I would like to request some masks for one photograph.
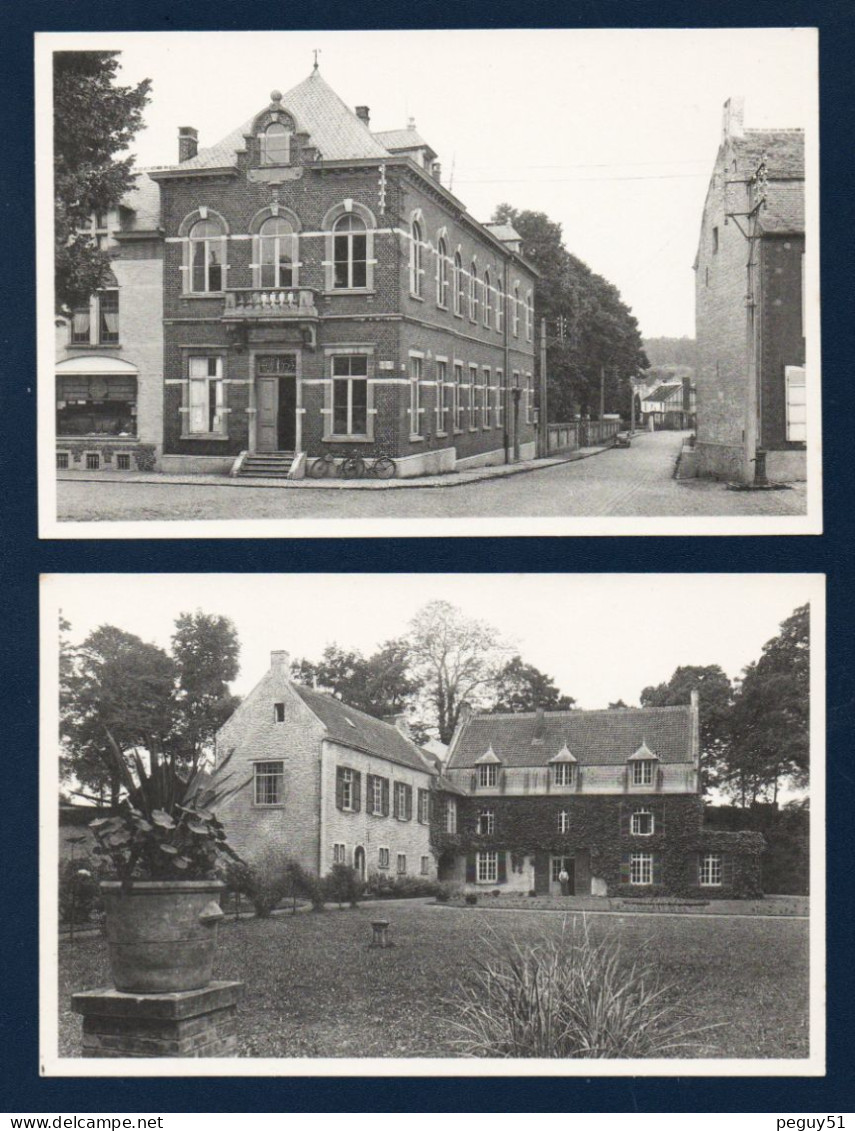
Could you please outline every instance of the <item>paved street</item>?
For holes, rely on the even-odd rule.
[[[573,516],[733,516],[800,515],[806,513],[805,484],[796,484],[794,489],[768,492],[732,492],[722,484],[699,480],[675,481],[672,472],[683,438],[683,433],[662,432],[637,435],[630,449],[612,449],[582,460],[488,480],[429,487],[384,485],[377,490],[324,488],[317,484],[282,486],[242,486],[226,479],[196,483],[154,482],[65,479],[57,484],[58,519],[80,521],[118,521],[218,519],[510,517]]]

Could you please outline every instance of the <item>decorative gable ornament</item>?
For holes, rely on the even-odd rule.
[[[549,759],[547,764],[576,763],[577,760],[568,747],[566,742],[555,756]]]
[[[494,751],[491,743],[486,752],[477,759],[475,761],[474,765],[500,764],[500,760]]]
[[[651,751],[647,745],[645,740],[643,740],[641,746],[629,757],[628,761],[659,760],[657,755]]]

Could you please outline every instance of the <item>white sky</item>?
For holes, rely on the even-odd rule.
[[[619,699],[636,706],[643,687],[669,679],[677,665],[719,663],[731,678],[754,658],[794,608],[810,600],[821,607],[822,580],[818,575],[778,574],[683,575],[669,574],[459,574],[101,575],[53,575],[43,581],[45,647],[51,647],[57,605],[72,624],[71,639],[78,643],[97,625],[110,623],[167,648],[177,614],[198,609],[233,619],[242,645],[240,675],[234,690],[245,695],[268,669],[270,650],[286,649],[294,657],[318,658],[329,641],[368,653],[385,640],[403,633],[411,616],[429,600],[447,599],[469,616],[489,621],[531,663],[547,673],[585,709],[599,708]]]
[[[809,29],[383,31],[114,33],[63,37],[65,46],[121,49],[123,56],[122,82],[153,79],[153,97],[136,148],[141,166],[176,163],[178,125],[196,126],[202,146],[213,144],[266,105],[273,87],[286,91],[309,75],[316,47],[322,75],[349,106],[369,105],[373,130],[404,128],[409,115],[440,157],[446,187],[454,167],[454,191],[478,219],[487,220],[499,202],[544,212],[563,225],[566,247],[617,286],[637,316],[644,336],[694,335],[693,262],[705,193],[720,138],[722,104],[732,94],[746,97],[746,126],[809,127],[817,120],[816,35]]]

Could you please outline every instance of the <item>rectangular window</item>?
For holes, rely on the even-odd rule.
[[[651,835],[654,831],[654,820],[653,813],[649,810],[643,809],[632,812],[631,819],[631,835]]]
[[[526,295],[525,304],[525,328],[526,340],[530,342],[533,340],[533,303],[531,294]]]
[[[436,398],[437,432],[446,433],[447,413],[447,363],[443,360],[436,360]]]
[[[569,875],[570,870],[569,865],[573,864],[573,858],[569,857],[552,857],[551,864],[551,879],[553,884],[560,884],[560,876],[562,871],[566,871]]]
[[[254,793],[254,802],[256,806],[274,806],[283,804],[284,763],[280,761],[254,763],[253,769]]]
[[[647,886],[652,885],[653,880],[652,876],[653,870],[653,857],[651,853],[632,853],[630,857],[630,884],[637,886]]]
[[[503,419],[503,382],[504,376],[502,370],[496,370],[496,381],[494,406],[495,422],[497,427],[502,427]]]
[[[115,344],[119,342],[119,327],[118,323],[119,311],[119,295],[117,289],[101,291],[96,297],[98,308],[98,341],[102,344]]]
[[[419,823],[428,824],[430,820],[430,794],[428,790],[424,789],[418,789],[418,814],[417,818]]]
[[[394,815],[398,820],[412,820],[412,787],[404,783],[396,782],[394,788]]]
[[[420,862],[420,874],[424,876],[429,875],[430,858],[429,856],[423,855]]]
[[[87,470],[96,470],[100,469],[100,453],[86,453],[85,458],[85,466]]]
[[[723,873],[722,864],[722,858],[720,854],[710,853],[702,855],[700,863],[700,872],[699,881],[701,886],[721,886]]]
[[[719,230],[717,226],[714,226],[712,230],[712,250],[713,254],[717,254],[719,250]]]
[[[531,374],[526,374],[525,381],[525,396],[526,400],[525,413],[526,422],[531,425],[534,421],[534,395],[533,378]]]
[[[421,425],[420,421],[421,409],[420,401],[421,397],[422,364],[422,357],[410,356],[410,397],[409,410],[411,435],[417,436],[421,435]]]
[[[355,229],[357,221],[350,221],[354,226],[354,230],[338,233],[334,236],[334,275],[333,280],[335,289],[354,289],[365,288],[368,284],[367,261],[367,233]]]
[[[794,442],[806,442],[806,372],[804,367],[786,366],[785,371],[786,399],[786,440]]]
[[[650,785],[653,781],[653,769],[654,763],[650,760],[640,760],[633,763],[632,768],[632,781],[633,785]]]
[[[495,327],[497,332],[502,332],[504,327],[504,313],[505,297],[500,287],[497,292],[496,303]]]
[[[477,830],[479,835],[486,836],[492,836],[495,832],[495,812],[491,809],[484,809],[479,812]]]
[[[58,470],[68,469],[70,466],[70,454],[67,452],[58,452],[56,455],[56,466]]]
[[[407,858],[405,854],[398,853],[397,856],[397,865],[396,870],[398,875],[405,875],[407,871]]]
[[[479,780],[478,783],[480,787],[485,788],[495,787],[498,782],[498,765],[494,763],[488,763],[478,767]]]
[[[189,358],[189,409],[188,432],[192,435],[222,435],[225,431],[224,394],[224,385],[222,377],[222,356],[195,356]]]
[[[91,344],[91,333],[90,308],[88,304],[84,307],[77,308],[72,314],[71,325],[71,340],[72,344]]]
[[[373,815],[378,816],[388,815],[388,780],[375,775],[369,775],[367,784],[369,812]]]
[[[337,768],[340,804],[340,808],[345,811],[354,811],[355,807],[354,772],[352,769],[344,767]]]
[[[558,831],[563,834],[569,832],[570,820],[569,811],[563,810],[558,813]]]
[[[445,829],[448,834],[456,834],[457,828],[457,806],[456,799],[452,798],[448,798],[446,803],[445,816]]]
[[[387,847],[380,847],[378,853],[378,869],[387,870],[390,868],[390,849]]]
[[[463,426],[463,365],[455,362],[454,369],[454,427],[456,431],[461,431]]]
[[[333,843],[333,865],[346,865],[346,845],[343,843]]]
[[[368,416],[368,356],[363,354],[333,355],[332,360],[333,392],[333,434],[345,436],[366,436]]]
[[[552,765],[554,784],[562,786],[568,786],[572,785],[574,778],[574,764],[567,762],[559,762]]]
[[[481,422],[483,428],[491,428],[491,423],[492,401],[493,392],[491,384],[491,371],[489,367],[484,367],[482,379],[481,402]]]
[[[476,853],[477,867],[477,881],[480,883],[496,883],[498,878],[498,854],[495,850]]]
[[[71,343],[75,345],[102,345],[117,344],[119,340],[119,293],[117,289],[112,288],[97,292],[90,300],[73,311],[71,318]]]
[[[118,453],[116,457],[116,464],[117,470],[124,471],[131,471],[131,456],[127,453]]]
[[[285,707],[284,702],[276,702],[274,705],[274,721],[277,723],[284,723],[285,719]]]
[[[477,366],[471,365],[469,369],[468,401],[469,423],[469,428],[477,428],[477,411],[478,407],[477,396],[477,379],[478,373]]]

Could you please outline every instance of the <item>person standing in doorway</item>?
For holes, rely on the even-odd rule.
[[[569,896],[569,882],[570,878],[565,866],[562,863],[562,867],[558,877],[562,896]]]

